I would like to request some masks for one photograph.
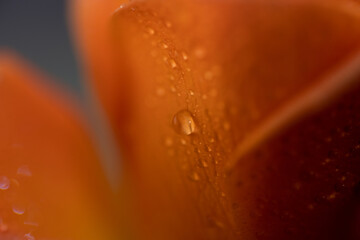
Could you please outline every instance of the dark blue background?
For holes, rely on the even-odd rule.
[[[14,50],[23,56],[26,60],[30,61],[58,82],[64,85],[77,93],[80,93],[81,87],[75,59],[73,47],[69,36],[66,12],[66,0],[0,0],[0,48],[9,48]]]

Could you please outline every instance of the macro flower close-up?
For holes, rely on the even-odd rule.
[[[81,94],[53,81],[36,63],[24,58],[18,48],[2,43],[2,26],[7,26],[7,37],[16,32],[11,24],[0,25],[0,240],[228,240],[285,240],[290,239],[325,240],[360,240],[360,2],[355,0],[73,0],[66,0],[66,20],[81,81]],[[29,50],[36,46],[33,42],[21,39]],[[62,50],[53,49],[46,53],[50,55]],[[60,58],[56,67],[63,70]]]

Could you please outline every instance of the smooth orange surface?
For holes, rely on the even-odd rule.
[[[112,239],[107,229],[113,224],[109,213],[115,214],[111,204],[110,191],[103,175],[97,154],[88,131],[86,123],[80,114],[79,107],[52,88],[48,87],[44,76],[32,69],[12,53],[0,52],[0,150],[1,154],[0,165],[0,176],[10,179],[10,187],[6,190],[0,190],[0,239],[27,239],[24,234],[30,234],[37,239]],[[21,215],[15,214],[14,209],[18,211]]]

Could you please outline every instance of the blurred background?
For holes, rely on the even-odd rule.
[[[66,0],[61,0],[0,0],[0,49],[7,48],[15,50],[19,54],[57,82],[64,85],[77,94],[80,94],[81,90],[80,78],[77,69],[73,48],[69,34],[66,12]]]
[[[113,184],[117,175],[118,165],[118,158],[116,161],[107,155],[112,155],[111,142],[105,140],[111,138],[109,131],[105,126],[105,122],[98,110],[85,94],[81,84],[81,80],[74,51],[70,34],[68,21],[67,17],[66,0],[0,0],[0,49],[10,49],[15,51],[23,58],[29,62],[55,82],[62,85],[82,101],[85,113],[88,117],[95,132],[95,138],[99,147],[101,152],[104,152],[102,158],[105,170]]]

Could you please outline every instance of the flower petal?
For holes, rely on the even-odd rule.
[[[322,164],[321,156],[335,146],[325,145],[313,150],[306,143],[309,137],[325,138],[336,124],[344,124],[340,105],[348,110],[351,100],[360,102],[352,93],[333,107],[338,114],[326,125],[318,123],[316,119],[327,116],[329,109],[299,123],[312,109],[318,111],[359,81],[352,79],[356,74],[350,66],[357,62],[360,36],[360,16],[358,6],[350,3],[311,1],[228,1],[176,0],[172,1],[151,0],[137,1],[121,6],[113,17],[112,28],[114,43],[112,54],[108,58],[112,74],[98,76],[93,74],[99,93],[120,145],[124,152],[126,178],[129,189],[128,207],[135,218],[136,239],[259,239],[281,239],[326,236],[324,229],[334,223],[335,213],[350,196],[350,192],[344,192],[344,201],[335,202],[332,206],[324,204],[319,212],[300,212],[305,208],[304,203],[321,191],[329,190],[327,182],[336,183],[338,176],[325,178],[306,190],[288,193],[287,183],[291,185],[302,171],[298,166],[302,163],[311,168]],[[298,154],[306,147],[310,155],[298,157],[293,163],[283,156],[285,149],[293,149]],[[294,138],[284,149],[273,136],[284,130],[284,138]],[[306,136],[292,129],[307,129],[306,121],[322,130],[318,133],[309,130]],[[351,175],[355,176],[359,168],[352,160],[341,166],[341,172],[353,167]],[[352,124],[351,143],[337,138],[336,143],[352,146],[357,129]],[[246,151],[237,151],[249,141],[249,136],[256,136]],[[349,110],[349,119],[357,123],[359,117]],[[272,199],[276,200],[277,213],[271,213]],[[256,155],[256,148],[266,152],[266,156]],[[226,165],[234,168],[231,175],[227,176]],[[322,176],[328,171],[316,168]],[[275,172],[267,171],[270,167],[281,170]],[[330,200],[337,194],[328,193]],[[316,108],[309,106],[314,99]],[[259,199],[266,199],[263,204],[259,204]],[[351,80],[342,80],[345,75]],[[347,190],[354,186],[349,183]],[[309,221],[313,217],[319,221]]]
[[[69,3],[69,16],[71,23],[71,28],[81,61],[84,74],[91,82],[96,91],[100,96],[106,111],[108,109],[108,105],[112,105],[116,94],[114,91],[113,84],[117,84],[119,82],[116,76],[116,68],[113,51],[111,44],[111,40],[109,32],[109,23],[113,13],[120,5],[122,3],[126,2],[126,0],[107,0],[103,1],[95,0],[72,0],[67,2]],[[101,79],[107,79],[104,81]]]
[[[6,52],[0,52],[0,129],[1,133],[0,142],[0,239],[33,239],[85,239],[98,239],[110,237],[106,235],[112,219],[108,218],[116,210],[111,209],[110,190],[100,169],[98,157],[84,120],[80,115],[77,107],[53,89],[46,86],[43,76],[34,70],[13,54]]]

